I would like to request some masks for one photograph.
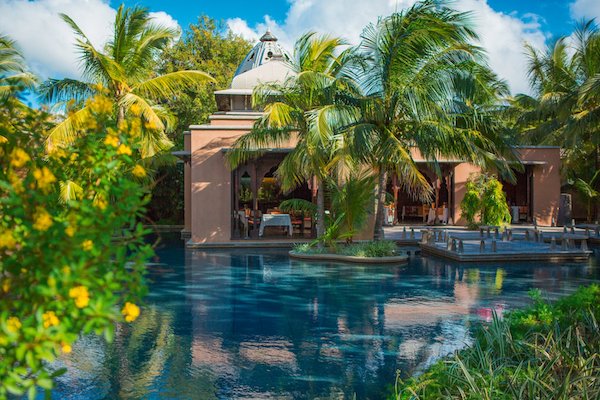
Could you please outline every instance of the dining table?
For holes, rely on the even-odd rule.
[[[283,227],[287,228],[288,234],[291,237],[293,233],[293,228],[290,214],[262,214],[259,230],[259,235],[261,238],[264,234],[265,227],[270,226],[276,226]]]

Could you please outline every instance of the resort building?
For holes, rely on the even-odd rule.
[[[218,111],[210,116],[208,124],[190,126],[185,135],[185,150],[177,155],[185,160],[185,235],[190,238],[189,245],[225,245],[250,239],[259,240],[311,238],[314,234],[314,224],[310,217],[302,214],[286,214],[278,211],[278,206],[283,199],[298,198],[314,201],[316,188],[312,181],[306,182],[291,193],[282,193],[274,174],[278,166],[295,143],[289,143],[266,149],[265,154],[233,171],[227,165],[226,154],[238,138],[250,132],[261,113],[252,109],[251,95],[254,87],[260,82],[281,82],[295,73],[287,62],[290,56],[268,31],[248,54],[237,70],[229,88],[215,92]],[[560,194],[560,149],[556,147],[522,147],[516,149],[523,167],[516,175],[516,183],[504,182],[504,189],[513,214],[513,223],[535,223],[550,226],[557,218]],[[394,176],[390,180],[387,191],[394,196],[394,203],[388,207],[386,223],[422,224],[435,222],[460,225],[465,223],[460,211],[460,205],[465,193],[465,184],[470,175],[481,171],[478,167],[460,160],[439,160],[442,173],[439,177],[425,158],[415,151],[413,157],[435,189],[434,204],[421,204],[402,191]]]

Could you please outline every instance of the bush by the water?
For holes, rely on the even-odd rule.
[[[329,247],[317,247],[313,244],[310,243],[300,244],[294,247],[294,251],[298,253],[309,254],[322,254],[326,253],[360,257],[389,257],[399,255],[400,253],[395,243],[389,240],[383,240],[379,241],[373,241],[349,244]]]
[[[393,399],[587,399],[600,399],[600,333],[598,322],[600,315],[600,285],[579,288],[577,292],[553,304],[544,301],[539,291],[532,291],[533,305],[523,310],[511,312],[502,320],[496,318],[489,324],[484,324],[477,328],[474,345],[457,353],[452,357],[438,362],[421,376],[404,381],[398,379]]]

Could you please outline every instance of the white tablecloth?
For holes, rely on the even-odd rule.
[[[519,221],[519,207],[517,206],[511,206],[512,216],[512,223],[515,223]]]
[[[441,211],[441,214],[436,214],[436,209],[431,207],[428,213],[427,223],[430,224],[434,224],[436,220],[436,216],[441,223],[447,223],[448,221],[448,210],[445,206],[443,209],[437,209]]]
[[[442,213],[440,218],[440,222],[447,224],[448,222],[448,209],[449,208],[445,207],[442,209]]]
[[[289,236],[292,236],[293,230],[291,219],[289,214],[263,214],[261,220],[259,231],[259,236],[263,236],[264,232],[264,228],[267,226],[278,226],[287,227]]]

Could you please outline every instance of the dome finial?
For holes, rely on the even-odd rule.
[[[260,39],[260,41],[263,42],[272,41],[274,42],[278,40],[271,32],[269,27],[268,26],[266,32]]]

